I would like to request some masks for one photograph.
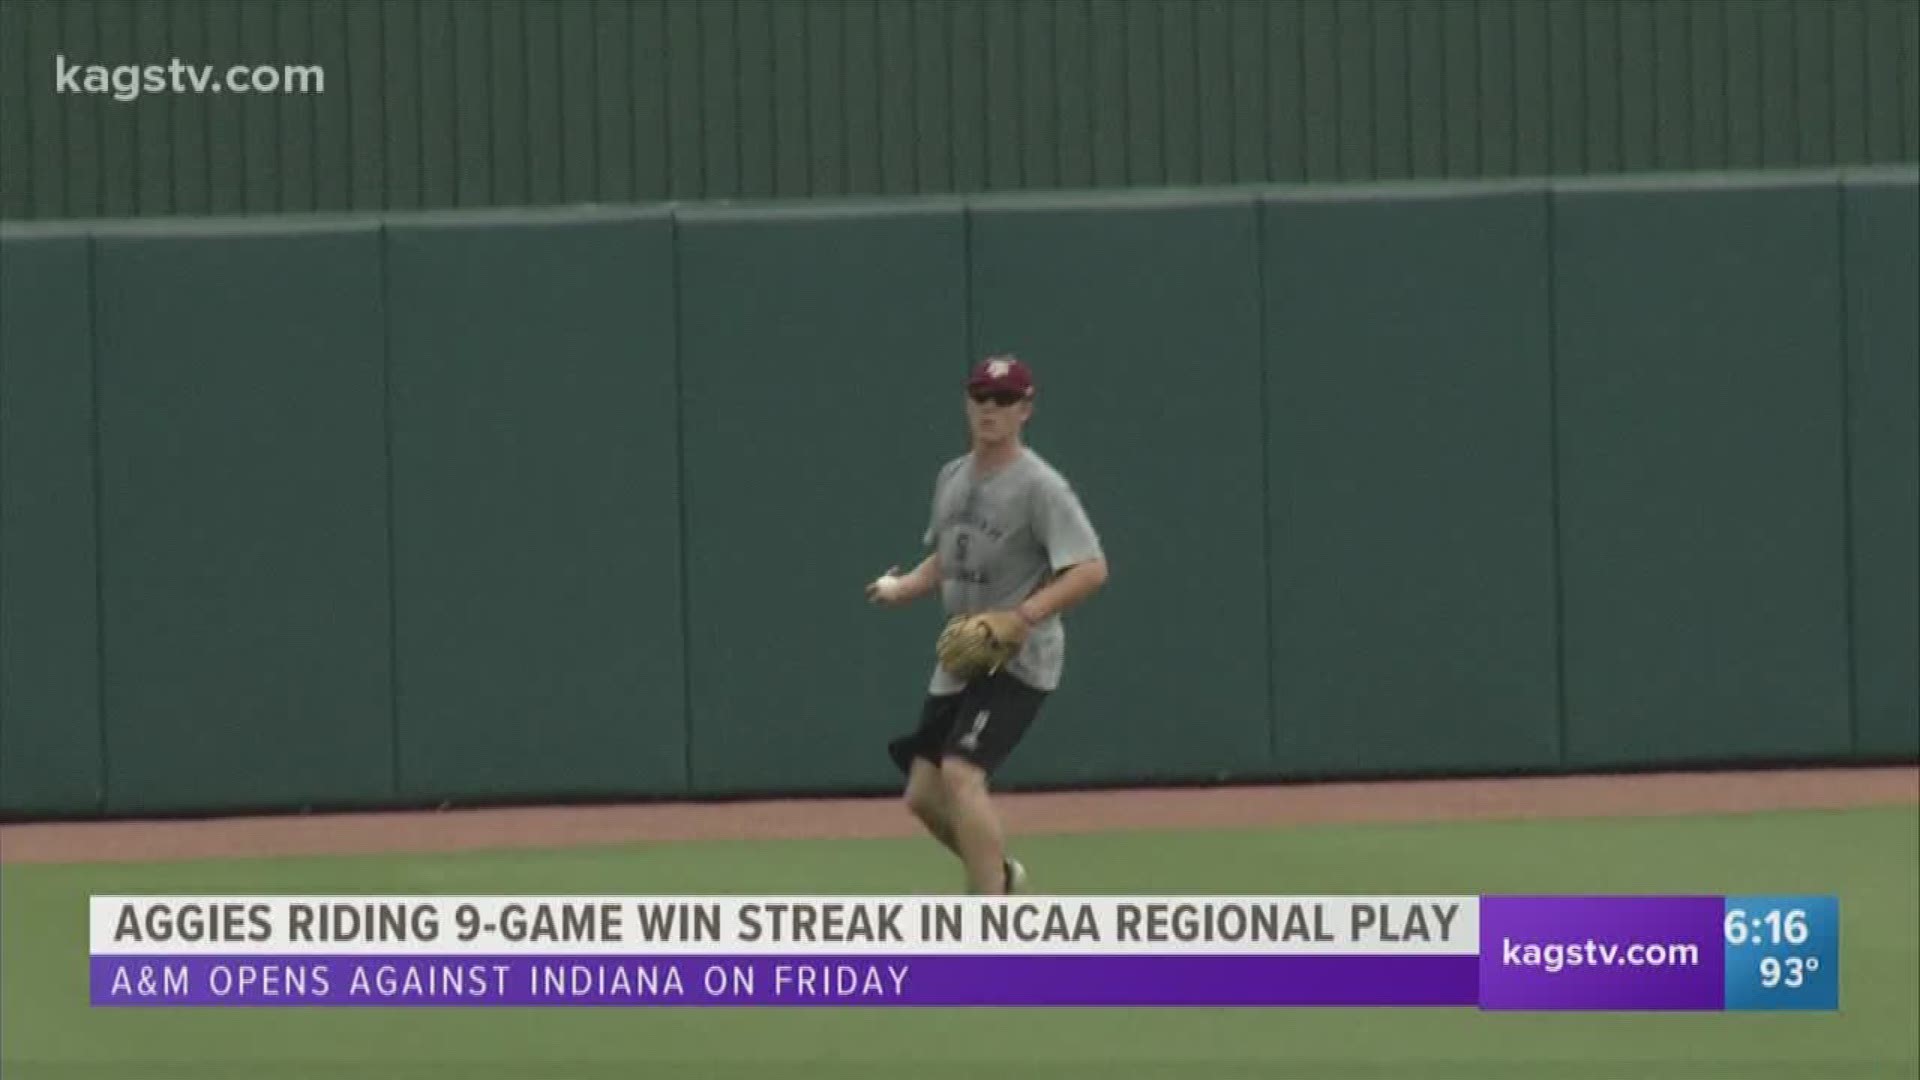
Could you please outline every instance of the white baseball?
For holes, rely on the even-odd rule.
[[[890,601],[897,598],[900,579],[892,574],[883,574],[876,581],[876,586],[879,594],[882,598]]]

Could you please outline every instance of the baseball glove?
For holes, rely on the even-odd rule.
[[[951,674],[965,681],[994,673],[1017,653],[1028,635],[1029,626],[1019,614],[1009,611],[996,611],[959,616],[949,620],[938,639],[936,650],[941,665]]]

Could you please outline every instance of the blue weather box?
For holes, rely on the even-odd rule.
[[[1724,910],[1725,978],[1725,1009],[1731,1010],[1838,1010],[1839,998],[1839,906],[1836,896],[1742,896],[1726,898]]]

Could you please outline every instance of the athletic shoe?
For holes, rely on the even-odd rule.
[[[1005,875],[1005,892],[1010,895],[1024,892],[1026,888],[1028,875],[1024,865],[1017,860],[1009,857],[1003,860]]]

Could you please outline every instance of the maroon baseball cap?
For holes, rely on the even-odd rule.
[[[1010,354],[1000,354],[987,357],[974,366],[968,379],[967,385],[969,392],[984,391],[1006,392],[1031,397],[1035,389],[1030,368],[1020,359]]]

